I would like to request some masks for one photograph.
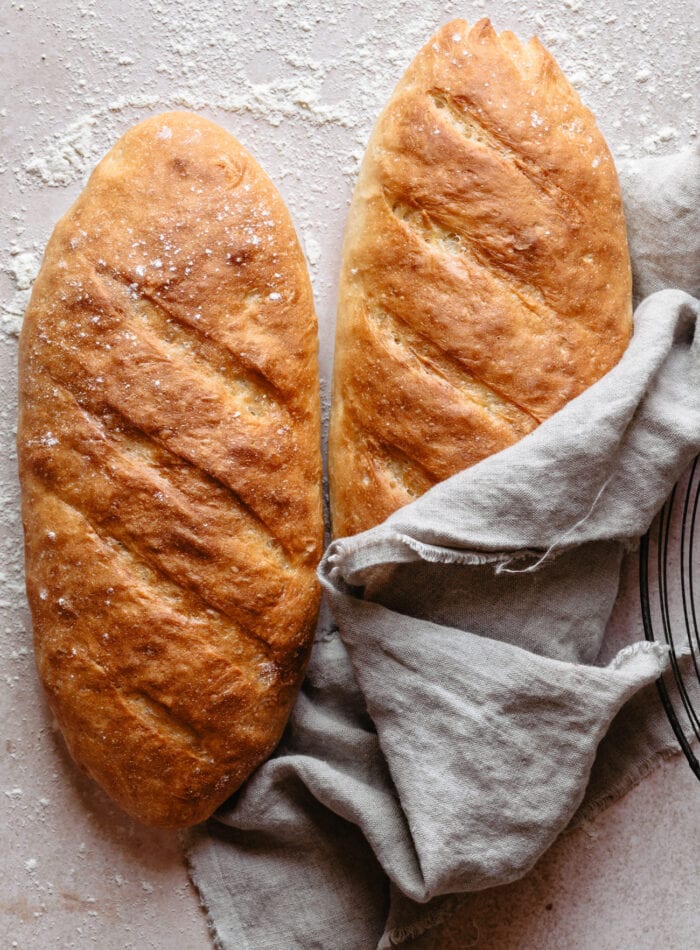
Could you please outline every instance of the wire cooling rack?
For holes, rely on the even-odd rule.
[[[670,670],[657,681],[660,698],[677,739],[696,777],[700,780],[700,764],[690,736],[700,740],[700,706],[697,687],[700,683],[700,633],[698,625],[700,606],[696,604],[696,593],[700,587],[699,561],[694,557],[696,543],[700,548],[700,526],[697,521],[700,498],[700,455],[676,486],[641,543],[639,568],[641,609],[646,639],[670,646]]]

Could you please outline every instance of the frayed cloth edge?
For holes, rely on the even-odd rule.
[[[208,841],[209,846],[205,851],[210,867],[214,868],[217,877],[221,886],[222,892],[230,893],[222,873],[216,849],[211,847],[211,836],[203,826],[196,826],[188,830],[184,848],[184,858],[188,875],[197,896],[200,908],[204,913],[209,934],[214,950],[229,950],[229,946],[220,932],[198,880],[199,868],[193,857],[192,853],[197,842]],[[236,950],[250,950],[247,946],[239,945]]]
[[[682,754],[682,750],[675,740],[670,740],[667,744],[656,750],[650,755],[641,760],[610,788],[606,792],[587,802],[579,808],[573,820],[565,830],[565,835],[580,828],[586,823],[593,820],[606,809],[620,800],[635,788],[665,762],[674,759]]]
[[[408,535],[401,535],[397,538],[410,549],[421,556],[423,560],[432,563],[460,564],[470,566],[507,563],[514,557],[531,556],[534,552],[527,551],[511,553],[505,552],[481,553],[471,550],[460,550],[441,547],[437,545],[431,545],[413,538]]]
[[[384,935],[378,945],[377,950],[390,950],[405,943],[410,940],[415,940],[449,920],[469,896],[468,893],[449,895],[438,908],[427,912],[409,926],[405,927],[396,927]]]

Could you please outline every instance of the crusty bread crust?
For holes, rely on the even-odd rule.
[[[178,111],[153,118],[128,131],[96,168],[82,194],[52,234],[27,312],[20,341],[19,465],[23,494],[27,588],[34,625],[37,664],[48,698],[73,756],[124,809],[147,824],[176,827],[204,820],[276,746],[302,678],[313,636],[319,596],[315,575],[323,540],[316,317],[305,262],[283,200],[259,166],[228,132],[202,118]]]
[[[537,38],[523,44],[509,31],[497,36],[487,19],[470,28],[459,19],[441,28],[410,65],[378,121],[366,151],[349,214],[340,287],[329,453],[332,526],[337,537],[369,528],[437,482],[514,443],[608,371],[619,359],[631,335],[631,277],[620,191],[612,157],[590,113]]]

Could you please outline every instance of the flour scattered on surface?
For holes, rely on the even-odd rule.
[[[94,130],[98,120],[96,115],[87,114],[70,124],[65,130],[55,133],[43,142],[38,153],[25,162],[24,168],[29,175],[37,177],[45,184],[51,186],[64,186],[83,176],[94,156],[95,144]]]
[[[14,294],[8,301],[3,303],[0,312],[0,333],[18,337],[21,327],[22,319],[30,297],[32,284],[39,270],[40,260],[39,255],[32,251],[26,251],[12,250],[2,270],[10,277],[14,285]]]
[[[303,241],[305,251],[307,260],[310,266],[315,269],[318,265],[321,259],[322,251],[319,241],[314,237],[310,235],[305,235]]]
[[[657,135],[660,142],[669,142],[676,138],[678,134],[676,129],[670,126],[664,126],[658,131]]]

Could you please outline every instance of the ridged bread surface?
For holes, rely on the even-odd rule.
[[[514,443],[602,376],[619,360],[631,335],[631,274],[619,185],[612,158],[593,117],[537,38],[523,45],[511,32],[497,34],[486,19],[471,27],[458,19],[441,28],[413,60],[379,119],[367,147],[349,213],[340,286],[329,453],[332,527],[335,536],[350,535],[371,527],[439,481]]]
[[[58,224],[48,244],[23,327],[20,344],[20,412],[18,441],[26,547],[27,590],[33,618],[37,665],[51,705],[72,755],[118,804],[146,824],[176,827],[206,818],[276,746],[302,678],[313,636],[319,596],[315,573],[323,542],[316,320],[305,262],[283,200],[259,166],[231,135],[208,120],[178,111],[149,119],[127,132],[97,167],[76,203]]]

